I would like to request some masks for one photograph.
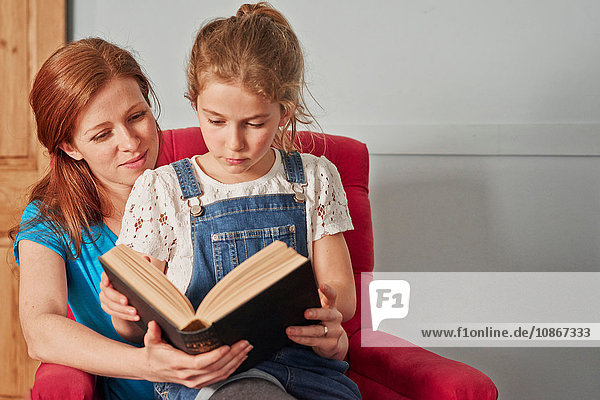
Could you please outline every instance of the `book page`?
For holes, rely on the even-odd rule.
[[[257,286],[260,286],[256,289],[259,293],[261,288],[265,288],[285,275],[291,270],[287,264],[294,255],[298,255],[292,248],[282,249],[282,250],[263,260],[245,264],[243,270],[239,274],[240,276],[228,282],[217,292],[218,296],[209,300],[205,308],[210,309],[221,306],[225,302],[229,303],[238,297],[247,297],[245,291]],[[225,301],[222,299],[230,299]]]
[[[307,261],[306,257],[300,255],[293,249],[288,247],[283,242],[275,241],[237,266],[234,270],[229,273],[214,286],[205,297],[196,311],[196,316],[200,319],[206,321],[214,321],[225,315],[276,282]]]

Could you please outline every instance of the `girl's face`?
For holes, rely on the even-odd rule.
[[[211,80],[200,93],[196,103],[200,126],[209,152],[200,159],[204,171],[210,176],[224,183],[232,183],[249,181],[259,178],[269,171],[276,157],[270,148],[280,127],[288,120],[281,112],[279,103],[270,102],[259,96],[252,94],[239,85]]]
[[[149,106],[146,102],[135,79],[131,78],[117,78],[112,80],[93,97],[82,111],[76,121],[72,143],[62,143],[60,147],[71,157],[77,160],[84,159],[97,179],[109,190],[130,190],[137,178],[148,168],[153,168],[157,160],[159,144],[157,126]]]

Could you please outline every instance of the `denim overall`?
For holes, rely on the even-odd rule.
[[[280,150],[287,180],[295,194],[275,194],[232,198],[205,205],[201,201],[202,191],[196,179],[189,159],[184,159],[171,164],[177,173],[183,196],[190,206],[191,230],[194,258],[192,277],[186,293],[193,306],[197,308],[202,299],[215,284],[240,263],[275,240],[282,241],[308,258],[306,215],[304,200],[305,175],[300,154],[296,152],[286,153]],[[285,347],[273,354],[270,359],[259,364],[253,369],[271,381],[273,376],[287,392],[298,399],[360,399],[360,394],[355,383],[344,375],[349,365],[344,361],[326,359],[319,356],[309,347],[294,344]],[[192,399],[197,398],[183,393],[193,390],[181,386],[178,398]],[[168,399],[174,398],[170,390]]]

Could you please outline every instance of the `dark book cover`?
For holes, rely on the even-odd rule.
[[[274,352],[291,342],[285,332],[285,327],[315,324],[319,322],[304,319],[304,311],[308,308],[317,308],[321,306],[318,294],[316,281],[310,261],[307,261],[284,277],[206,328],[193,331],[180,331],[142,297],[140,293],[120,279],[103,260],[99,258],[102,265],[115,289],[127,297],[130,305],[136,308],[140,317],[138,325],[145,330],[149,321],[155,320],[161,328],[163,338],[177,348],[190,354],[200,354],[214,349],[222,345],[231,345],[240,340],[244,339],[254,346],[247,359],[240,367],[237,372],[246,370],[266,359]]]

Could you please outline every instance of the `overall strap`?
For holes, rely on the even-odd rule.
[[[174,169],[176,173],[181,189],[184,199],[188,199],[193,197],[197,197],[201,195],[202,191],[199,186],[194,173],[192,164],[188,158],[184,158],[170,164]]]
[[[306,184],[306,180],[305,176],[301,157],[299,152],[294,151],[287,153],[283,150],[279,149],[286,174],[287,180],[292,183],[297,183],[302,185]]]

